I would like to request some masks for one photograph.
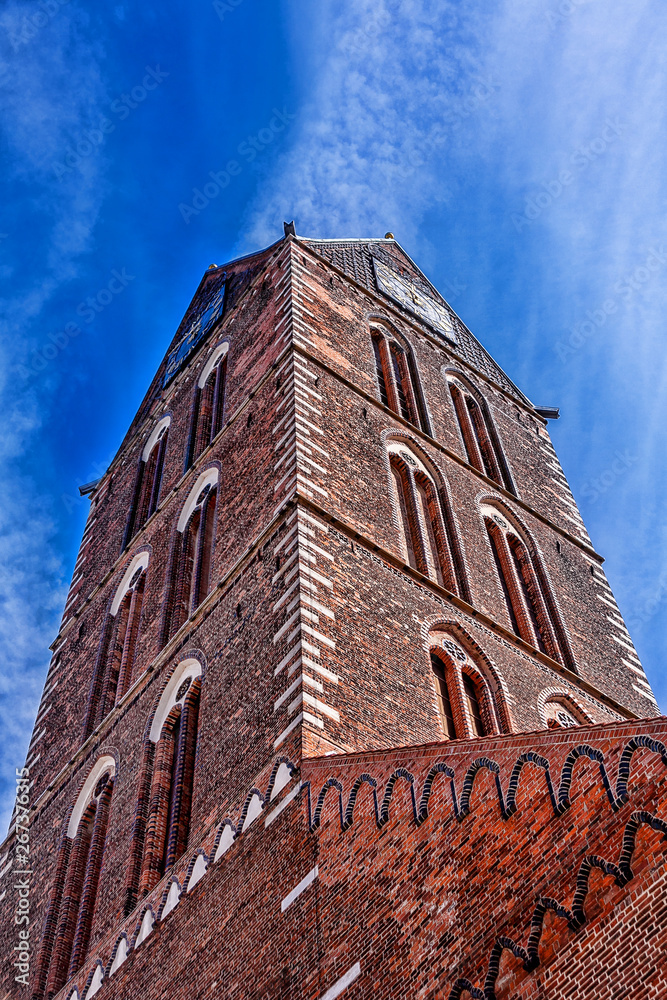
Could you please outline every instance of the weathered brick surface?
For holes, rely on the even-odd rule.
[[[104,986],[105,996],[134,1000],[174,996],[319,998],[358,963],[360,972],[345,992],[346,999],[467,996],[461,981],[491,997],[662,998],[667,988],[661,955],[665,946],[665,806],[667,787],[667,722],[655,720],[562,732],[532,733],[465,743],[460,742],[305,760],[301,769],[302,792],[273,817],[271,811],[293,793],[296,775],[201,879],[155,927]],[[133,941],[148,902],[158,915],[167,897],[171,872],[137,911],[96,942],[76,982],[81,991],[98,961],[109,968],[121,932]],[[535,922],[536,903],[546,897],[564,908],[560,916],[548,909],[541,924]],[[195,844],[174,871],[183,887],[195,856]],[[214,855],[214,830],[201,842],[207,856]],[[495,968],[491,959],[498,940],[505,944]],[[290,903],[290,895],[308,875],[312,879]],[[590,868],[591,857],[616,868]],[[242,800],[229,812],[237,823]]]
[[[527,751],[548,758],[556,795],[568,751],[585,741],[602,754],[613,786],[623,746],[637,733],[665,740],[665,720],[631,721],[657,712],[624,626],[551,449],[544,421],[459,322],[460,352],[371,287],[365,251],[287,239],[255,257],[226,266],[229,299],[221,321],[164,391],[162,365],[112,465],[91,496],[91,511],[28,756],[31,785],[31,991],[16,987],[10,958],[3,971],[6,996],[40,995],[37,981],[41,936],[73,943],[45,921],[73,878],[68,820],[94,762],[106,755],[116,764],[103,854],[96,839],[87,895],[99,877],[95,910],[85,915],[74,950],[84,962],[57,997],[82,996],[99,960],[106,971],[101,995],[152,1000],[168,996],[320,997],[359,962],[346,997],[450,996],[458,977],[482,990],[495,935],[506,934],[525,947],[536,892],[550,893],[570,908],[581,859],[592,853],[616,862],[632,810],[664,816],[664,767],[659,754],[643,748],[632,757],[631,801],[613,809],[600,781],[599,761],[578,760],[570,807],[554,810],[536,757],[521,771],[516,812],[503,819],[489,768],[475,775],[469,816],[455,818],[448,777],[435,780],[427,816],[413,817],[409,784],[401,771],[386,821],[376,822],[371,783],[362,783],[351,823],[349,793],[362,772],[373,777],[380,811],[387,782],[398,766],[413,774],[417,808],[429,770],[437,760],[453,770],[458,809],[472,761],[485,756],[496,763],[505,804],[514,763]],[[639,827],[632,879],[617,885],[594,869],[585,925],[575,932],[550,912],[545,917],[539,966],[529,973],[503,951],[496,988],[497,997],[661,996],[660,969],[624,965],[627,947],[647,949],[666,932],[658,891],[665,870],[659,831]],[[152,788],[167,792],[166,743],[155,753],[148,734],[162,694],[180,663],[197,660],[202,676],[188,848],[163,877],[143,879],[148,891],[127,914],[128,887],[141,864],[140,821]],[[493,497],[524,527],[543,567],[574,653],[575,673],[513,635],[479,504]],[[407,566],[386,450],[399,438],[447,488],[467,584],[464,600]],[[200,475],[210,468],[218,473],[210,594],[166,645],[164,624],[178,519]],[[127,693],[87,737],[83,729],[111,602],[134,557],[149,553],[133,668]],[[429,656],[435,635],[459,642],[488,685],[504,735],[442,744],[443,732]],[[485,398],[518,493],[514,496],[469,466],[442,367],[460,369]],[[428,425],[422,432],[380,404],[370,333],[373,317],[395,325],[405,349],[412,351]],[[213,348],[229,340],[223,428],[190,468],[185,469],[195,388]],[[158,509],[122,550],[141,457],[153,428],[171,416]],[[0,933],[7,957],[14,946],[16,843],[13,831],[0,851]],[[146,906],[162,917],[173,876],[184,887],[202,850],[209,864],[206,875],[134,950]],[[594,727],[545,730],[544,702],[557,693]],[[221,269],[207,272],[172,346],[220,287]],[[377,255],[424,288],[424,280],[396,244],[379,241]],[[280,903],[317,864],[318,876],[283,912]],[[227,820],[238,835],[220,861],[213,860]],[[131,955],[109,975],[120,933],[126,933]],[[310,827],[319,791],[331,777],[319,826]],[[298,779],[311,789],[294,798]],[[343,788],[341,833],[337,786]]]

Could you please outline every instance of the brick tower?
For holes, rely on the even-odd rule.
[[[249,998],[272,1000],[386,1000],[398,998],[666,998],[665,839],[667,835],[667,730],[552,446],[546,424],[558,411],[534,406],[505,375],[394,239],[303,240],[286,224],[284,238],[264,251],[208,270],[107,474],[87,487],[90,512],[18,792],[13,826],[0,851],[0,903],[5,962],[0,998],[139,1000]]]

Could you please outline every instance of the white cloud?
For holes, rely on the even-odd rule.
[[[388,228],[400,232],[403,241],[416,241],[422,214],[434,201],[445,202],[450,195],[438,169],[439,157],[456,136],[466,114],[465,102],[472,100],[481,109],[493,98],[493,82],[485,77],[474,45],[464,46],[455,41],[460,16],[453,5],[409,0],[363,0],[344,4],[323,3],[310,12],[304,31],[295,26],[295,47],[309,97],[292,128],[293,146],[278,164],[249,218],[245,246],[252,247],[272,241],[282,219],[296,217],[299,232],[308,235],[383,235]],[[477,16],[467,13],[466,28],[473,40],[478,29]],[[312,37],[319,38],[320,48],[314,52]],[[295,25],[301,19],[298,5],[294,12]]]
[[[88,41],[87,18],[73,4],[62,7],[40,28],[34,18],[43,9],[32,3],[10,2],[0,11],[0,87],[3,97],[3,179],[6,189],[20,192],[21,216],[10,197],[5,205],[3,253],[15,260],[0,303],[3,318],[0,328],[0,406],[3,416],[0,455],[0,773],[9,788],[13,783],[14,767],[22,765],[49,657],[48,645],[55,634],[64,601],[63,569],[54,542],[56,513],[52,496],[41,496],[29,471],[58,381],[55,373],[46,374],[36,387],[22,381],[16,371],[46,334],[39,321],[43,309],[62,285],[77,274],[79,256],[91,248],[91,235],[105,192],[103,151],[84,159],[79,168],[59,181],[53,167],[70,145],[98,121],[107,101],[100,65],[103,54],[99,44]],[[21,234],[30,227],[35,235],[31,260],[21,264]],[[5,801],[0,826],[6,828],[12,803]]]
[[[389,228],[429,273],[463,280],[472,290],[462,308],[478,315],[477,333],[532,397],[545,393],[565,414],[555,434],[576,494],[589,476],[603,473],[618,448],[630,448],[638,459],[595,506],[583,505],[592,536],[607,557],[614,588],[627,618],[640,617],[650,604],[654,612],[635,632],[663,705],[667,700],[667,682],[659,666],[667,648],[659,623],[667,611],[660,584],[667,565],[667,520],[660,513],[665,486],[664,431],[667,419],[664,325],[667,267],[626,298],[615,288],[643,262],[649,249],[667,242],[662,220],[667,199],[663,166],[665,86],[662,46],[667,12],[650,0],[574,3],[571,16],[559,16],[560,3],[508,0],[500,4],[357,0],[322,4],[305,19],[301,2],[294,1],[293,58],[300,71],[304,102],[289,136],[289,147],[249,210],[243,250],[272,242],[283,220],[296,219],[297,233],[321,237],[380,236]],[[564,366],[552,348],[612,295],[618,299],[616,314]],[[518,233],[511,219],[551,183],[552,200]],[[554,196],[563,169],[570,170],[573,180]],[[443,257],[458,269],[453,275],[442,270]]]

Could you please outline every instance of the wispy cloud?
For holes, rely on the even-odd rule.
[[[404,241],[416,240],[423,212],[435,202],[446,204],[452,193],[442,177],[441,164],[451,146],[458,146],[466,123],[485,116],[493,105],[498,84],[485,71],[476,49],[483,13],[471,11],[454,14],[454,5],[417,0],[363,0],[353,3],[322,3],[306,28],[322,46],[317,53],[295,25],[295,42],[304,54],[302,69],[308,80],[310,98],[293,131],[297,138],[257,200],[259,205],[249,216],[246,240],[247,247],[269,242],[282,218],[295,216],[300,232],[324,235],[357,234],[382,235],[387,228],[399,229]],[[461,34],[467,35],[467,44],[461,43]]]
[[[34,3],[10,2],[0,11],[0,90],[3,102],[3,178],[6,194],[2,226],[7,235],[0,250],[14,261],[0,272],[0,407],[3,425],[0,440],[0,765],[0,788],[12,788],[14,767],[22,764],[48,660],[48,645],[56,631],[65,596],[62,567],[54,537],[57,527],[57,499],[39,492],[29,470],[59,382],[55,369],[36,386],[22,384],[16,373],[46,336],[40,319],[47,304],[64,285],[78,274],[80,256],[91,248],[91,235],[105,194],[103,154],[84,163],[75,178],[58,181],[52,165],[65,146],[94,123],[107,98],[102,73],[103,50],[98,42],[90,41],[88,19],[73,3],[62,7],[39,28],[30,21],[37,9]],[[30,259],[22,259],[19,235],[29,227],[35,232]],[[10,813],[6,810],[0,824],[5,829]]]
[[[294,0],[294,52],[298,53],[306,103],[282,161],[260,190],[248,215],[243,250],[272,240],[282,219],[296,219],[298,233],[328,237],[381,235],[390,228],[442,287],[453,275],[467,287],[456,308],[529,394],[559,403],[565,416],[553,434],[595,542],[608,558],[608,569],[622,609],[640,623],[636,637],[662,704],[667,703],[667,681],[661,667],[667,644],[659,625],[662,603],[649,621],[640,613],[660,585],[667,565],[667,522],[659,512],[667,483],[664,459],[667,366],[662,342],[667,293],[662,269],[627,298],[616,292],[618,308],[564,366],[554,347],[643,265],[650,250],[667,242],[663,221],[667,187],[660,158],[665,146],[665,84],[661,46],[667,12],[652,0],[592,2],[573,5],[571,16],[558,17],[561,5],[531,0],[488,5],[418,0],[358,0],[318,5],[319,15],[302,28],[301,4]],[[582,488],[611,467],[616,454],[629,450],[637,460],[591,507]],[[527,225],[516,226],[512,216],[525,215]]]

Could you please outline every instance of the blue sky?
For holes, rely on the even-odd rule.
[[[554,442],[663,711],[666,706],[667,533],[665,443],[667,366],[663,347],[667,276],[664,50],[667,9],[659,0],[467,0],[211,0],[111,3],[6,0],[0,12],[1,157],[4,195],[0,224],[0,412],[0,813],[9,816],[15,766],[22,765],[88,505],[76,488],[106,470],[205,268],[266,245],[282,235],[282,220],[296,218],[297,233],[321,237],[380,236],[390,229],[533,402],[561,407],[562,419],[551,426]],[[206,199],[212,172],[225,188]]]

